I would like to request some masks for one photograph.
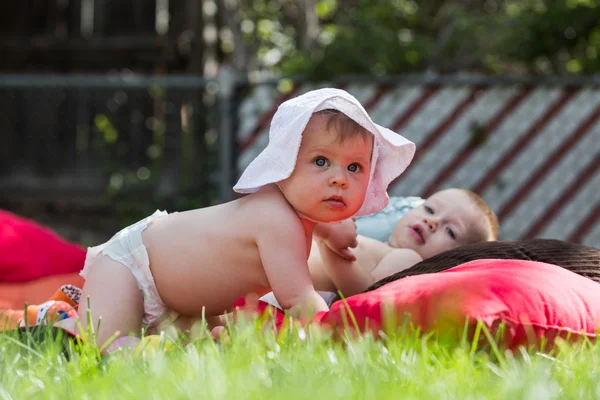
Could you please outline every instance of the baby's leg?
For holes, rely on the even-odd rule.
[[[133,275],[124,265],[106,256],[102,256],[91,267],[82,291],[78,312],[83,330],[82,334],[86,333],[88,329],[87,313],[88,309],[87,298],[90,297],[90,308],[97,345],[101,346],[118,330],[119,337],[129,335],[139,335],[144,313],[143,296]],[[96,332],[98,325],[98,320],[101,316],[100,329]]]
[[[197,328],[201,327],[202,317],[194,317],[182,316],[180,315],[177,319],[167,324],[164,323],[150,328],[146,332],[151,335],[160,334],[161,330],[166,330],[169,328],[174,328],[177,332],[188,333],[192,334],[191,338],[194,339],[196,335],[200,333]],[[228,319],[233,319],[233,313],[230,313],[211,317],[206,317],[204,321],[206,322],[206,327],[209,331],[218,326],[225,326]]]

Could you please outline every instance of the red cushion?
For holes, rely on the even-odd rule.
[[[318,314],[314,321],[324,325],[343,328],[349,325],[353,329],[353,321],[348,316],[347,307],[351,309],[360,331],[370,330],[376,333],[383,328],[383,315],[392,315],[384,320],[393,329],[404,323],[405,312],[410,314],[410,322],[424,331],[434,330],[441,333],[462,334],[467,316],[471,322],[471,335],[477,319],[481,320],[493,331],[502,322],[506,323],[503,343],[509,348],[539,340],[543,335],[550,343],[558,335],[565,337],[568,333],[583,334],[593,338],[600,325],[600,284],[560,267],[544,263],[518,260],[476,260],[442,272],[412,276],[387,284],[377,290],[351,297],[346,300],[348,307],[341,301],[334,303],[329,312]]]
[[[85,261],[85,251],[82,247],[64,240],[53,232],[34,222],[0,209],[0,282],[26,282],[49,276],[72,273],[80,271]]]

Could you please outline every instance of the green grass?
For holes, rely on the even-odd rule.
[[[328,334],[315,330],[291,329],[279,335],[258,328],[257,322],[233,326],[229,343],[215,343],[206,334],[189,344],[178,343],[168,351],[147,351],[136,354],[128,351],[102,358],[92,346],[72,344],[65,355],[55,339],[26,336],[20,339],[11,333],[0,334],[0,399],[190,399],[355,399],[506,399],[511,398],[534,399],[583,399],[600,397],[600,344],[563,345],[558,352],[547,355],[525,350],[514,355],[499,351],[477,349],[470,342],[446,343],[432,335],[425,338],[414,333],[400,332],[392,337],[376,340],[369,336],[334,340]]]

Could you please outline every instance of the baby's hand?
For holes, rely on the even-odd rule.
[[[316,235],[320,237],[327,245],[331,250],[343,258],[349,261],[355,261],[356,257],[350,249],[358,246],[355,218],[342,221],[340,224],[335,224],[324,226],[317,225],[316,231]]]

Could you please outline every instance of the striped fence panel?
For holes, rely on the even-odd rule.
[[[502,240],[512,240],[535,237],[555,238],[600,247],[600,88],[596,86],[518,82],[505,84],[483,83],[426,83],[420,82],[336,84],[354,95],[365,107],[375,121],[400,133],[417,144],[417,152],[411,166],[389,188],[390,195],[417,195],[425,197],[441,189],[452,187],[468,188],[482,195],[501,220]],[[266,146],[270,121],[279,104],[289,98],[327,84],[298,84],[288,93],[282,94],[271,86],[257,86],[238,108],[240,125],[237,135],[239,147],[238,167],[240,171]]]

